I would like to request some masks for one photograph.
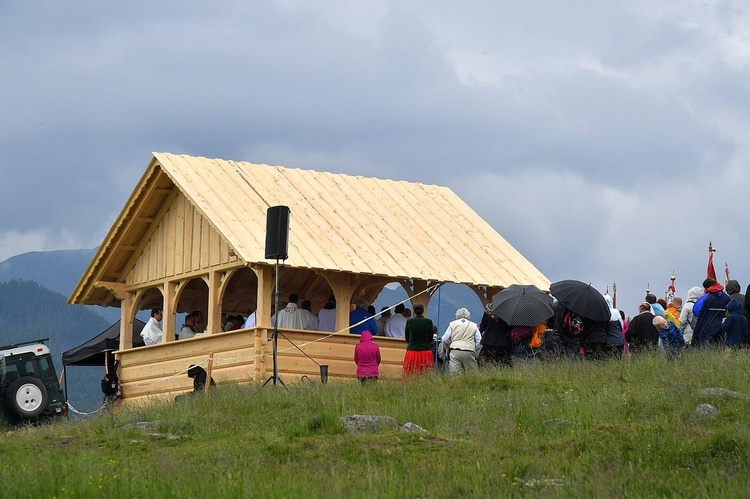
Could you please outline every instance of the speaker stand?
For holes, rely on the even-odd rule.
[[[275,315],[274,326],[272,336],[272,346],[273,352],[272,356],[273,362],[273,374],[265,380],[262,386],[265,387],[269,382],[273,380],[273,385],[281,384],[284,388],[288,390],[288,388],[282,379],[278,376],[278,362],[277,353],[278,349],[277,345],[278,337],[278,325],[279,303],[279,259],[277,256],[275,267],[275,287],[274,291],[275,299],[275,307],[274,305]]]

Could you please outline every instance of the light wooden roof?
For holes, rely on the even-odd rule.
[[[130,225],[150,218],[143,216],[143,206],[153,205],[152,213],[170,195],[170,186],[179,189],[209,221],[245,263],[270,262],[264,258],[267,207],[286,204],[291,210],[288,267],[328,270],[403,278],[493,286],[507,286],[514,283],[531,284],[548,290],[549,280],[447,187],[222,160],[154,152],[154,158],[70,299],[87,301],[80,295],[95,281],[125,278],[117,272],[128,270],[125,261],[132,258],[125,253],[119,259],[114,256],[120,246],[137,249],[139,237],[148,237],[147,223],[137,230]]]

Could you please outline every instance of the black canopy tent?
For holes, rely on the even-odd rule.
[[[62,358],[63,366],[71,365],[84,366],[105,366],[107,360],[108,354],[119,349],[120,327],[120,321],[118,321],[93,338],[78,346],[63,353]],[[144,346],[143,338],[140,335],[145,323],[136,318],[133,322],[133,347],[137,347]]]
[[[67,366],[104,366],[107,373],[114,367],[114,352],[119,349],[120,329],[120,321],[117,321],[95,337],[74,348],[63,353],[62,357],[65,395],[69,408],[67,378]],[[137,318],[133,322],[133,347],[145,346],[140,333],[146,324]]]

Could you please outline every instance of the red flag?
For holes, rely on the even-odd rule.
[[[711,241],[709,244],[709,256],[707,268],[707,278],[710,278],[716,281],[716,274],[713,263],[713,254],[716,250],[712,246]]]

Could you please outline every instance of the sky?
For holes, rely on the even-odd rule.
[[[617,286],[618,307],[633,316],[647,289],[663,297],[674,271],[678,296],[705,279],[709,241],[716,247],[716,272],[723,277],[725,263],[744,289],[750,281],[750,219],[741,212],[750,181],[750,5],[747,1],[503,1],[367,1],[137,1],[116,3],[87,0],[0,2],[0,261],[24,252],[98,247],[156,151],[204,156],[449,186],[551,280],[579,279],[603,291]]]

